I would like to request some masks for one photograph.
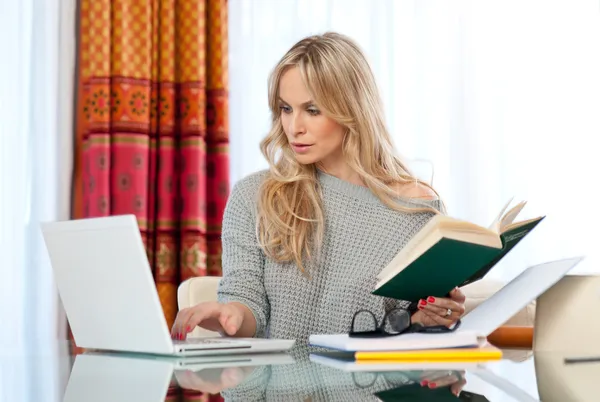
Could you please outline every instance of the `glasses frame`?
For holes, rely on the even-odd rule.
[[[360,310],[355,313],[353,317],[349,334],[349,337],[356,338],[381,338],[401,335],[408,333],[444,333],[453,332],[460,327],[461,323],[460,319],[450,328],[444,325],[429,326],[425,326],[419,323],[411,324],[409,319],[409,325],[405,328],[393,333],[385,330],[385,324],[388,317],[395,311],[402,311],[411,316],[411,314],[408,310],[400,308],[395,308],[386,312],[380,323],[378,323],[375,314],[369,310]],[[362,313],[368,313],[372,318],[375,325],[375,329],[371,331],[354,331],[357,316]]]

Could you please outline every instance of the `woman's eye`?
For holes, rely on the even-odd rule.
[[[320,114],[320,111],[318,109],[314,108],[310,108],[306,110],[312,115],[315,116]]]
[[[290,107],[285,105],[281,105],[280,108],[283,112],[287,114],[291,113],[291,109]]]

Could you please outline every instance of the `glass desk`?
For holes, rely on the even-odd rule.
[[[531,351],[504,350],[505,359],[487,364],[466,366],[453,364],[433,370],[405,367],[401,370],[392,366],[384,371],[372,372],[338,368],[313,361],[315,349],[296,347],[291,353],[280,355],[229,356],[224,360],[207,357],[189,358],[176,358],[88,352],[72,354],[70,346],[66,341],[50,351],[22,353],[8,347],[0,348],[0,401],[128,402],[139,401],[159,402],[166,401],[446,401],[600,401],[600,393],[596,392],[600,378],[600,363],[564,364],[564,356],[558,353],[534,355]],[[424,379],[436,384],[435,388],[421,384]],[[457,397],[449,391],[461,389],[461,394]]]

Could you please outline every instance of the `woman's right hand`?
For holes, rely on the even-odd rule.
[[[234,367],[207,369],[196,372],[189,370],[182,371],[178,370],[174,372],[179,386],[186,390],[190,390],[213,394],[217,394],[224,390],[238,386],[241,383],[254,371],[255,367]]]
[[[236,334],[242,326],[244,318],[244,313],[240,307],[232,303],[204,302],[191,307],[180,310],[177,315],[171,331],[171,336],[173,339],[182,340],[186,339],[187,334],[191,332],[198,326],[211,331],[222,333],[232,336]]]

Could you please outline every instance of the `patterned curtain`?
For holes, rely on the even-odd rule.
[[[227,61],[227,0],[80,0],[79,81],[73,203],[73,218],[136,214],[169,328],[177,312],[176,291],[182,281],[193,276],[220,275],[220,225],[229,190]]]

